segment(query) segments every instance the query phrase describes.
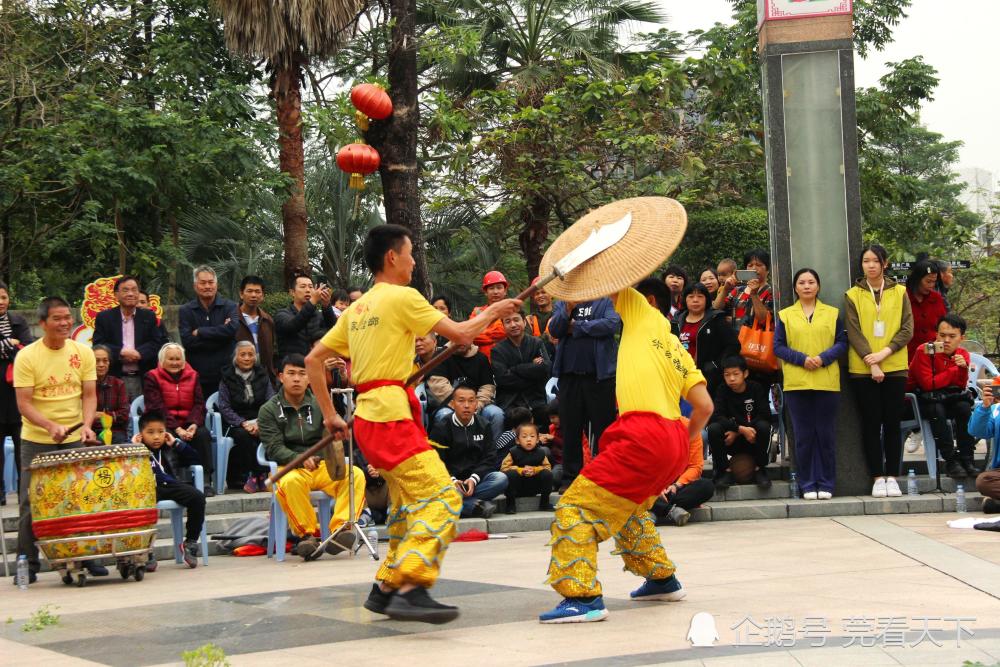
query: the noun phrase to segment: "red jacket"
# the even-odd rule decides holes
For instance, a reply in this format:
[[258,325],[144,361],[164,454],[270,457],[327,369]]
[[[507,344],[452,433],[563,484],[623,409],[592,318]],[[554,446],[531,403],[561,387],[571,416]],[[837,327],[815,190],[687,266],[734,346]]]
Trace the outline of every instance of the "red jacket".
[[[922,391],[942,390],[947,387],[958,387],[963,389],[967,386],[968,378],[969,353],[961,348],[957,349],[954,356],[947,356],[943,354],[928,355],[922,345],[917,351],[910,364],[907,385],[907,391],[918,388]],[[960,367],[956,365],[954,360],[955,356],[961,356],[966,361],[966,367]]]
[[169,373],[160,366],[147,373],[144,382],[144,407],[146,411],[155,410],[162,412],[166,419],[166,427],[171,431],[178,427],[186,427],[192,423],[204,427],[205,411],[204,399],[198,380],[198,374],[188,363],[179,375]]
[[913,293],[907,290],[913,315],[914,327],[913,335],[908,344],[908,358],[912,361],[915,357],[918,346],[936,340],[937,326],[940,318],[947,314],[947,308],[941,294],[936,291],[931,291],[921,302],[916,300]]

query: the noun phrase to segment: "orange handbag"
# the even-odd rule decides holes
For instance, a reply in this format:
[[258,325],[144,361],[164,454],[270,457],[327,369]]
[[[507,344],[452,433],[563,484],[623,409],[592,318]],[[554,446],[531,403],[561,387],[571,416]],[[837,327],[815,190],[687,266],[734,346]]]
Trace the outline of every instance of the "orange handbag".
[[775,373],[778,369],[778,360],[774,351],[774,325],[772,315],[768,314],[767,319],[761,327],[755,317],[752,325],[742,325],[738,337],[740,344],[741,354],[745,359],[749,368],[754,371],[769,373]]

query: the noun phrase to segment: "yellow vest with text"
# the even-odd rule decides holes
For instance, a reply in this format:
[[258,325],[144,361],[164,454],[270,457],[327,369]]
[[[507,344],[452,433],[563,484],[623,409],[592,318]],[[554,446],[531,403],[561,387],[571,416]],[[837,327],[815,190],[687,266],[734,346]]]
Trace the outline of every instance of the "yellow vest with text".
[[[810,356],[818,356],[835,344],[837,321],[839,310],[817,300],[815,310],[811,321],[807,318],[798,302],[782,310],[777,314],[784,328],[787,347]],[[783,382],[783,391],[805,390],[828,391],[840,391],[841,387],[840,364],[836,363],[811,371],[794,364],[782,362]]]
[[[846,292],[846,296],[854,305],[859,317],[861,331],[868,342],[872,351],[876,352],[886,347],[902,326],[903,304],[907,297],[905,287],[898,284],[884,290],[881,299],[881,309],[879,314],[871,291],[854,286]],[[882,371],[886,373],[908,370],[908,348],[904,345],[880,364]],[[848,356],[849,360],[849,372],[856,375],[870,375],[870,368],[853,348],[849,346]],[[874,323],[878,317],[885,323],[885,335],[877,338],[874,335]]]

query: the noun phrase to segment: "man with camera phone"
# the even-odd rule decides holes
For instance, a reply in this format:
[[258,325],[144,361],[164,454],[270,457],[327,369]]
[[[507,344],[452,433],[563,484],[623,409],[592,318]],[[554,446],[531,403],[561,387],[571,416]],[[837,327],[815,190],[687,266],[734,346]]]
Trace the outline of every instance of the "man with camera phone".
[[[967,389],[969,366],[969,353],[959,347],[964,340],[967,324],[958,314],[947,314],[938,321],[936,340],[919,346],[909,366],[907,391],[916,390],[922,416],[928,419],[938,451],[945,461],[947,474],[958,479],[978,475],[981,471],[975,466],[973,458],[975,440],[968,432],[967,426],[973,405],[973,399]],[[957,453],[954,444],[949,420],[954,420],[956,426]]]

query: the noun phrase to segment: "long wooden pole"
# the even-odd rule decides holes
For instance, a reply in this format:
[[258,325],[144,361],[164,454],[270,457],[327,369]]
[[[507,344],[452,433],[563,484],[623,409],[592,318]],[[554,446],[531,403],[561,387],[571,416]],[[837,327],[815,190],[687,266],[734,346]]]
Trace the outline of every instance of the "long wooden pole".
[[[327,435],[315,444],[295,457],[292,461],[282,467],[266,479],[265,484],[270,487],[289,472],[301,466],[305,460],[315,455],[322,449],[334,441],[333,435]],[[422,366],[406,380],[405,387],[413,386],[430,371],[438,366],[457,352],[459,346],[450,345]],[[518,295],[515,299],[523,301],[529,298],[536,292],[557,277],[557,273],[552,274],[530,286]]]

